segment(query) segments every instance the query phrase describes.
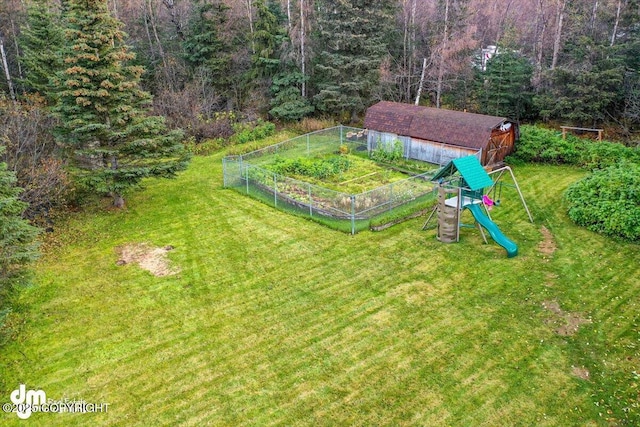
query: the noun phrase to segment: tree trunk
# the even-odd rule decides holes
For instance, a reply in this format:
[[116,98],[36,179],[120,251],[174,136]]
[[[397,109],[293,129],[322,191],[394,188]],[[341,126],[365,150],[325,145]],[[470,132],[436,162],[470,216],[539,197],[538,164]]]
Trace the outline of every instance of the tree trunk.
[[255,56],[256,51],[255,44],[254,25],[253,20],[252,1],[250,0],[245,0],[244,4],[245,3],[249,25],[250,32],[251,46],[251,51]]
[[9,91],[11,98],[15,103],[16,97],[8,64],[5,50],[4,45],[4,41],[2,36],[0,33],[0,54],[5,75]]
[[301,94],[303,98],[306,98],[306,53],[305,40],[306,36],[305,31],[305,23],[304,4],[304,0],[300,0],[300,39],[301,61],[301,72],[303,76],[301,87]]
[[[20,52],[18,40],[18,35],[16,32],[14,23],[13,19],[10,19],[14,44],[16,55],[16,60],[18,71],[18,76],[21,80],[22,79],[24,78],[22,70],[22,67],[20,57]],[[23,91],[24,93],[24,89],[23,87]]]
[[155,16],[153,12],[152,4],[152,0],[145,0],[147,4],[149,17],[149,22],[157,45],[158,51],[163,63],[165,70],[167,69],[167,64],[165,56],[163,47],[158,35],[157,30],[155,19]]
[[544,38],[546,34],[548,21],[545,15],[543,0],[539,0],[539,6],[538,23],[536,27],[536,37],[534,49],[536,53],[535,70],[533,85],[537,89],[541,80],[542,70]]
[[116,0],[114,0],[110,3],[112,3],[112,12],[114,17],[119,20],[120,19],[119,16],[118,11],[117,4]]
[[174,0],[163,0],[163,3],[169,12],[171,19],[170,19],[173,24],[175,28],[176,34],[180,40],[184,40],[184,34],[182,24],[176,12]]
[[438,69],[437,81],[436,86],[436,108],[441,108],[441,97],[444,74],[445,60],[447,47],[448,35],[448,28],[449,0],[446,0],[445,5],[444,27],[443,36],[443,40],[441,48],[440,59]]
[[504,24],[507,19],[508,12],[514,0],[510,0],[507,4],[506,7],[502,6],[503,12],[499,15],[499,20],[496,31],[497,31],[496,36],[495,44],[496,48],[496,52],[497,54],[500,43]]
[[415,101],[415,105],[419,105],[422,90],[424,82],[425,74],[427,66],[427,59],[425,58],[424,57],[423,62],[422,71],[420,80],[417,91],[417,95]]
[[611,48],[614,44],[616,39],[616,36],[618,29],[620,17],[621,12],[622,0],[618,0],[616,16],[614,26],[612,33],[610,44]]
[[125,206],[125,201],[122,195],[123,194],[115,193],[116,192],[112,193],[113,201],[113,207],[120,209],[124,208]]
[[404,14],[403,43],[403,65],[402,63],[403,69],[402,71],[403,75],[403,79],[406,83],[406,100],[410,99],[410,90],[411,72],[409,69],[409,30],[410,32],[409,23],[409,18],[407,14],[406,0],[405,0],[403,10]]
[[150,26],[150,18],[147,12],[146,4],[146,0],[145,2],[145,6],[143,12],[143,16],[144,26],[148,41],[149,45],[149,51],[151,58],[155,61],[156,57],[156,53],[154,47],[154,43],[151,35]]
[[[113,198],[113,206],[120,209],[125,206],[125,202],[122,194],[114,191],[111,194]],[[115,171],[119,168],[118,160],[117,156],[113,155],[110,159],[111,169]],[[109,125],[109,120],[107,116],[107,125]]]
[[556,29],[551,67],[550,68],[552,71],[556,67],[560,50],[560,45],[561,43],[564,14],[566,6],[566,0],[558,0],[557,2]]
[[401,80],[405,86],[402,90],[404,91],[403,97],[408,102],[412,99],[413,79],[413,75],[416,53],[416,33],[415,20],[417,5],[417,0],[403,0],[403,54],[402,61]]

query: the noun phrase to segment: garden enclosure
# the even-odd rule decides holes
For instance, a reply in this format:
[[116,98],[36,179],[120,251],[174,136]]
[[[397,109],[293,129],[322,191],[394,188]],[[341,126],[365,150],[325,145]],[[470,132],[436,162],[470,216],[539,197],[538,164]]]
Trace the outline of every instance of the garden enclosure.
[[[379,146],[373,145],[365,130],[342,126],[331,128],[307,134],[242,155],[226,156],[223,161],[224,186],[242,192],[280,209],[308,217],[330,226],[353,234],[370,226],[373,221],[380,223],[426,208],[435,201],[434,183],[430,180],[437,170],[437,165],[413,161],[422,164],[409,172],[399,162],[408,162],[409,153],[401,142],[380,142]],[[274,171],[272,165],[295,159],[315,159],[331,156],[349,155],[364,159],[375,158],[375,151],[390,154],[381,161],[366,160],[384,170],[329,185],[317,180],[309,181]],[[367,178],[380,173],[388,182],[357,193],[346,191],[349,183]],[[389,174],[403,172],[402,179],[388,180]]]

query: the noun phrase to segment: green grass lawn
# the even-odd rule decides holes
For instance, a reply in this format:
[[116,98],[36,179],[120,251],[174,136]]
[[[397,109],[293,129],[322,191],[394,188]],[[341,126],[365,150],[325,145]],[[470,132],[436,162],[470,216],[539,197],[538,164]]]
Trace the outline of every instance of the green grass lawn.
[[[565,214],[560,195],[584,172],[569,167],[521,166],[514,170],[536,222],[529,223],[515,192],[503,191],[502,205],[491,212],[494,220],[519,247],[519,255],[511,260],[496,243],[484,244],[477,230],[463,228],[460,244],[439,244],[433,230],[421,231],[424,216],[376,233],[367,231],[351,236],[277,210],[222,186],[221,153],[194,159],[191,167],[176,180],[148,182],[148,187],[128,198],[128,209],[119,213],[98,208],[74,214],[48,238],[46,254],[36,267],[35,285],[23,292],[11,320],[17,338],[2,349],[0,360],[0,403],[9,402],[9,394],[20,384],[45,391],[49,399],[77,399],[109,405],[107,414],[33,414],[27,425],[54,426],[87,425],[246,425],[603,426],[640,424],[640,350],[640,246],[613,241],[571,224]],[[117,247],[140,242],[156,246],[174,245],[169,257],[176,274],[157,278],[133,264],[117,266]],[[0,413],[1,425],[26,425],[13,414]],[[579,328],[564,333],[572,322]]]

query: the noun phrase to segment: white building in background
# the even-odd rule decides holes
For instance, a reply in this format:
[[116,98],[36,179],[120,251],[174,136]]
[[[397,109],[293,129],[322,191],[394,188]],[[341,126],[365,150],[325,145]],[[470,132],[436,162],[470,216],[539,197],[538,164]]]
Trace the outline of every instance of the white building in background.
[[496,55],[498,50],[496,45],[489,45],[485,48],[482,48],[481,57],[481,69],[482,71],[486,71],[486,65],[488,61],[489,60],[494,56]]

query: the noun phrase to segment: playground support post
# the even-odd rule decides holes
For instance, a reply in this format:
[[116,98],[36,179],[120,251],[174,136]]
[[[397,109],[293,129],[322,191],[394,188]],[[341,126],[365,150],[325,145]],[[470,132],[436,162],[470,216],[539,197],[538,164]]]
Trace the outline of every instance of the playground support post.
[[462,188],[458,186],[457,205],[456,207],[457,211],[457,217],[456,238],[456,242],[459,242],[460,234],[461,214],[462,192]]
[[509,172],[517,190],[522,203],[528,215],[530,222],[533,223],[534,221],[529,209],[524,198],[516,179],[514,174],[512,170],[508,165],[503,167],[495,170],[488,173],[489,176],[495,173],[500,172],[497,178],[487,192],[488,194],[491,190],[497,183],[503,175],[505,171]]

